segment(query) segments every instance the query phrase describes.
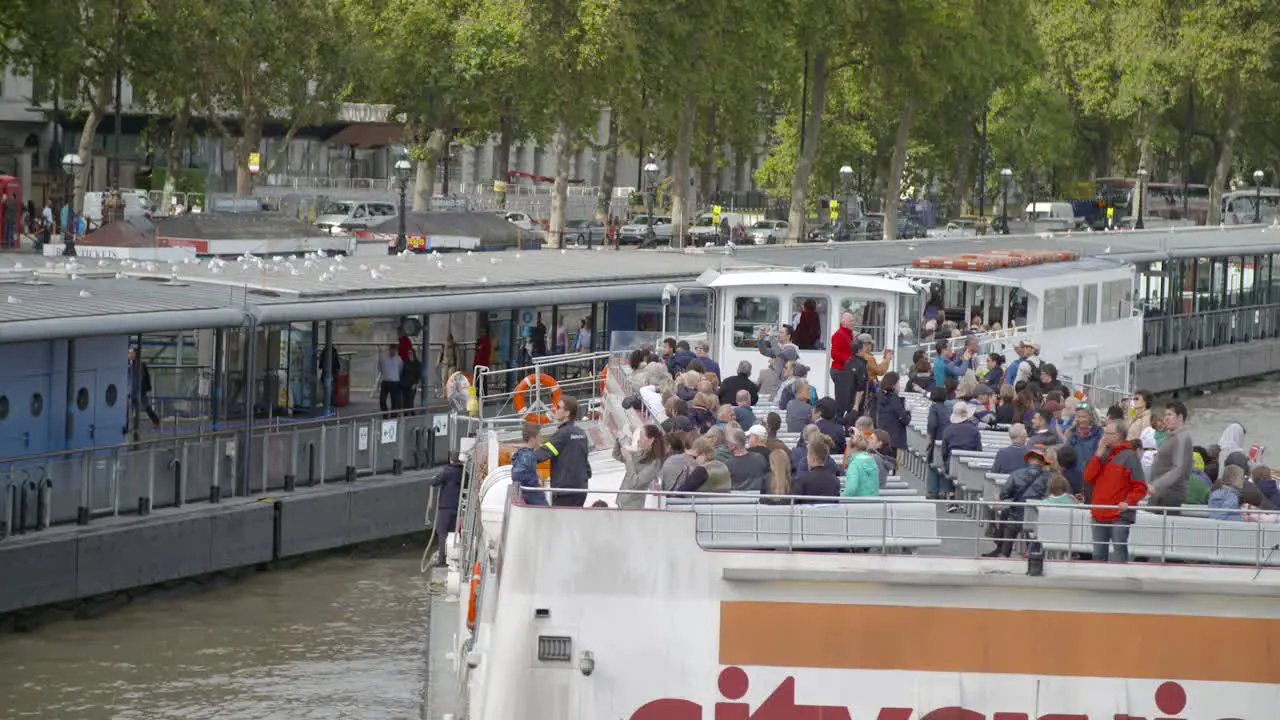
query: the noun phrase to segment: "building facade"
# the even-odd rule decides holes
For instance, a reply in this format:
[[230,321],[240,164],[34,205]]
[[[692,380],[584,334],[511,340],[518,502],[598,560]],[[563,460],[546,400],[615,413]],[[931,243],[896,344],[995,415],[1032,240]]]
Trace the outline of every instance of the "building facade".
[[[266,127],[260,150],[264,166],[278,158],[274,166],[264,167],[255,184],[260,188],[322,189],[347,187],[383,194],[391,193],[390,177],[399,150],[399,125],[392,121],[390,105],[345,104],[335,122],[295,132],[285,153],[278,154],[286,132],[280,127]],[[83,125],[83,114],[69,114],[50,100],[38,99],[34,81],[10,66],[0,76],[0,172],[21,178],[25,197],[40,202],[61,197],[63,187],[58,165],[62,155],[77,148]],[[164,168],[164,142],[147,142],[147,137],[162,118],[135,103],[128,80],[123,83],[120,143],[120,179],[122,187],[146,186],[151,167]],[[498,179],[497,137],[481,145],[452,144],[437,174],[436,194],[467,194]],[[192,136],[184,152],[183,166],[203,179],[203,193],[234,192],[236,159],[227,142],[197,119],[192,120]],[[570,165],[570,176],[580,186],[597,187],[602,184],[605,169],[609,116],[607,108],[600,116],[592,146],[576,151]],[[518,182],[534,182],[525,176],[552,177],[555,173],[555,142],[525,142],[512,145],[509,169],[519,174]],[[98,125],[92,156],[89,190],[107,189],[116,151],[114,112],[110,112]],[[726,147],[727,160],[709,185],[714,192],[743,192],[757,190],[753,177],[763,158],[763,152],[737,160]],[[621,148],[614,182],[620,194],[640,186],[643,160],[634,148]],[[671,175],[670,159],[659,158],[663,178]],[[692,181],[695,189],[702,185],[695,168]]]

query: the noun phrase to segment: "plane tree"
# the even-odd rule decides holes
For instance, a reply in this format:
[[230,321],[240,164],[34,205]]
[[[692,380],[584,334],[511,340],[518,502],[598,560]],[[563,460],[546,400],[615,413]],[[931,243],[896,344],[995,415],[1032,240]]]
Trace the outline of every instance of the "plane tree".
[[74,208],[81,210],[93,163],[94,139],[99,125],[110,109],[117,72],[130,70],[132,66],[125,19],[136,10],[137,0],[10,0],[4,24],[0,24],[0,37],[17,72],[31,76],[37,97],[30,98],[35,103],[57,98],[64,113],[83,117],[83,128],[75,150],[85,163],[74,178]]
[[261,169],[268,173],[287,153],[289,143],[301,129],[334,119],[351,90],[351,51],[354,46],[355,25],[341,21],[342,7],[337,0],[222,0],[201,14],[205,36],[198,41],[209,51],[201,58],[174,59],[199,65],[198,110],[233,151],[236,167],[236,195],[251,195],[250,155],[259,151],[265,125],[281,125],[284,135]]

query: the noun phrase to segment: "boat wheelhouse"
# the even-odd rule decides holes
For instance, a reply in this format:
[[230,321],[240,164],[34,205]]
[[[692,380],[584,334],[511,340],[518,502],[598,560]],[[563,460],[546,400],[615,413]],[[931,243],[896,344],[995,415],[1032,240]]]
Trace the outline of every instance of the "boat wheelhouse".
[[711,290],[708,333],[710,347],[718,349],[717,360],[726,376],[743,360],[752,364],[754,374],[769,361],[760,350],[777,342],[780,325],[789,325],[798,353],[797,361],[812,368],[808,379],[820,396],[833,393],[827,369],[831,367],[830,339],[844,312],[854,314],[854,334],[871,334],[877,350],[899,347],[899,321],[919,315],[922,287],[895,273],[858,274],[812,267],[807,269],[707,271],[698,282]]
[[894,368],[905,372],[916,350],[931,354],[945,324],[955,326],[950,343],[958,349],[969,335],[978,335],[982,351],[1011,355],[1019,340],[1032,339],[1040,346],[1040,359],[1055,364],[1061,376],[1086,389],[1105,389],[1095,402],[1111,402],[1132,389],[1133,366],[1142,346],[1142,316],[1134,306],[1134,266],[1104,257],[1081,258],[1073,252],[1008,250],[950,256],[924,256],[908,267],[888,269],[834,269],[819,264],[800,269],[731,268],[703,273],[698,284],[708,291],[683,289],[672,328],[677,339],[707,338],[724,374],[732,373],[740,361],[751,362],[754,376],[768,360],[760,348],[776,341],[780,325],[791,326],[799,361],[811,369],[807,379],[820,395],[831,394],[829,340],[845,311],[854,315],[854,334],[871,334],[878,357],[887,347],[895,351]]
[[[1075,258],[1073,253],[1051,253],[1032,263],[1016,252],[993,255],[927,259],[923,267],[904,268],[902,272],[912,279],[930,283],[921,324],[910,328],[923,340],[929,337],[927,322],[952,322],[961,330],[980,324],[983,330],[978,332],[985,352],[1011,353],[1019,339],[1034,339],[1040,347],[1040,359],[1055,364],[1061,377],[1086,388],[1111,388],[1110,396],[1130,392],[1135,360],[1142,350],[1143,317],[1134,304],[1134,266],[1104,257]],[[1098,398],[1096,402],[1113,402],[1120,397]],[[952,340],[957,347],[965,341],[963,337]]]

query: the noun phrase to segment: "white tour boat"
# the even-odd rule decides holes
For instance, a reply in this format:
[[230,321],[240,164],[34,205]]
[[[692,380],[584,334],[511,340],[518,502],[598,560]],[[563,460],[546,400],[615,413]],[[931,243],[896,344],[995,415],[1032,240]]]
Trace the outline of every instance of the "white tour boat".
[[[600,355],[578,355],[505,371],[476,370],[478,386],[502,389],[531,374],[537,397],[521,399],[524,415],[542,413],[559,391],[580,397],[592,443],[590,493],[584,508],[529,507],[516,500],[502,446],[518,439],[523,414],[494,408],[495,391],[479,404],[481,418],[454,418],[467,460],[459,520],[449,542],[446,594],[433,599],[432,649],[430,674],[450,681],[429,700],[428,717],[479,720],[1133,720],[1266,720],[1279,706],[1280,579],[1269,546],[1280,547],[1280,532],[1253,522],[1237,536],[1219,527],[1182,525],[1193,521],[1141,512],[1129,545],[1132,556],[1154,561],[1114,566],[1057,559],[1088,545],[1088,510],[1041,508],[1037,538],[1050,559],[988,559],[978,511],[951,516],[904,480],[892,479],[881,497],[807,505],[769,505],[739,493],[684,498],[648,491],[644,510],[617,510],[616,493],[626,470],[612,456],[613,443],[649,420],[623,402],[637,390],[625,364]],[[1128,310],[1133,268],[1103,260],[985,270],[906,268],[891,272],[808,269],[729,271],[701,279],[710,299],[706,332],[726,372],[739,359],[762,360],[754,339],[813,300],[824,346],[844,310],[883,347],[908,349],[918,342],[924,303],[940,297],[943,313],[983,306],[1006,327],[998,342],[1033,334],[1042,344],[1042,358],[1082,378],[1104,371],[1123,390],[1141,331]],[[828,348],[801,350],[813,379],[825,382]],[[916,435],[923,418],[920,398],[910,398]],[[1214,566],[1160,563],[1177,558],[1220,561]]]

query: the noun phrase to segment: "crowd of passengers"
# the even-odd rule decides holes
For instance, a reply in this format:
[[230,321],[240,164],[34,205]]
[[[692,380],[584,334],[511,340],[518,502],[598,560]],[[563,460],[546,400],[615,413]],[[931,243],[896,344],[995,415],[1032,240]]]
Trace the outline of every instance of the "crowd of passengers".
[[[982,431],[1007,428],[1011,443],[996,453],[992,472],[1008,476],[1000,498],[1013,504],[1034,501],[1093,504],[1095,556],[1125,559],[1127,535],[1139,505],[1174,513],[1182,506],[1199,506],[1216,519],[1270,522],[1277,516],[1256,511],[1280,508],[1280,491],[1269,467],[1254,463],[1244,446],[1244,426],[1232,422],[1215,445],[1196,446],[1185,425],[1189,411],[1177,400],[1155,409],[1151,393],[1141,390],[1101,414],[1060,379],[1055,366],[1040,360],[1038,343],[1021,340],[1011,358],[979,351],[978,337],[970,337],[959,351],[938,340],[933,358],[918,350],[906,378],[890,370],[892,350],[875,357],[872,336],[852,334],[853,318],[846,315],[831,341],[833,396],[819,397],[807,380],[812,369],[800,363],[789,325],[759,343],[765,365],[754,379],[752,363],[743,360],[726,378],[703,342],[693,346],[668,337],[659,352],[638,349],[631,354],[629,385],[650,421],[613,449],[627,470],[620,489],[683,492],[760,492],[764,503],[817,503],[828,497],[875,497],[896,472],[898,452],[906,450],[911,414],[901,392],[923,393],[930,401],[926,430],[930,470],[926,491],[930,499],[954,499],[956,487],[944,471],[954,451],[982,451]],[[526,487],[525,501],[545,503],[533,462],[539,436],[537,425],[524,429],[529,452],[513,473],[513,480]],[[1021,528],[1022,506],[1008,506],[993,526],[997,547],[990,555],[1008,555]],[[552,487],[586,487],[587,476],[567,479],[555,466],[556,454],[539,451],[553,462]],[[617,504],[624,508],[644,507],[645,495],[622,493]],[[762,395],[775,398],[777,410],[757,418],[755,408]],[[778,438],[783,431],[800,435],[790,447]],[[561,434],[576,413],[564,413]]]

